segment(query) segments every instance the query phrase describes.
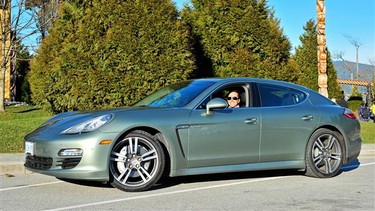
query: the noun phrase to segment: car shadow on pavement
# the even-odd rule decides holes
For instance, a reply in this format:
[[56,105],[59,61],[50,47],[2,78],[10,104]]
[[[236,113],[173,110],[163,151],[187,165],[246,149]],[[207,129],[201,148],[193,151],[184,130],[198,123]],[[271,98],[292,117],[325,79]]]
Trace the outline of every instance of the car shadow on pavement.
[[[263,171],[251,171],[245,172],[223,173],[212,174],[198,175],[182,176],[176,177],[162,177],[149,191],[167,188],[170,187],[182,184],[197,183],[215,181],[226,181],[244,179],[257,179],[270,177],[300,176],[304,176],[304,172],[296,170],[265,170]],[[66,182],[78,185],[94,187],[103,188],[114,188],[109,183],[105,182],[97,182],[93,181],[77,180],[65,179],[57,178]],[[338,175],[344,172],[348,172],[358,168],[361,165],[358,159],[353,161],[342,166],[340,171]]]
[[71,179],[57,178],[58,179],[62,181],[78,185],[93,187],[108,188],[114,188],[107,182],[90,181],[84,180],[75,180]]
[[346,172],[351,171],[358,168],[360,165],[360,163],[358,159],[356,159],[351,162],[346,164],[341,167],[341,172]]
[[[246,172],[224,173],[215,174],[199,175],[187,176],[175,177],[171,178],[167,177],[162,178],[151,190],[160,189],[178,185],[186,183],[195,183],[213,181],[228,180],[247,179],[264,178],[268,177],[293,176],[304,176],[305,172],[296,170],[266,170],[264,171],[250,171]],[[339,172],[336,176],[337,176],[345,172],[348,172],[357,169],[360,165],[359,159],[356,159],[342,166]]]
[[[203,182],[227,180],[250,179],[271,177],[288,176],[303,175],[303,172],[295,170],[266,170],[264,171],[253,171],[245,172],[223,173],[212,174],[198,175],[182,176],[176,177],[162,177],[153,187],[149,189],[149,191],[167,188],[181,184],[198,183]],[[108,182],[102,182],[82,180],[74,180],[72,179],[56,178],[62,181],[77,185],[92,187],[105,188],[115,188]]]
[[149,190],[154,190],[161,189],[174,186],[181,184],[197,183],[204,182],[227,180],[228,181],[232,180],[247,179],[256,179],[269,177],[292,176],[300,175],[304,175],[304,172],[299,171],[295,170],[266,170],[264,171],[253,171],[245,172],[223,173],[212,174],[198,175],[187,176],[173,177],[165,177],[161,178],[159,182],[152,188]]
[[[302,175],[305,173],[295,170],[266,170],[264,171],[253,171],[245,172],[223,173],[212,174],[198,175],[182,176],[176,177],[162,177],[153,187],[149,189],[149,191],[167,188],[181,184],[198,183],[202,182],[217,181],[226,181],[244,179],[256,179],[270,177],[289,176]],[[107,182],[101,182],[81,180],[74,180],[70,179],[56,178],[62,181],[77,185],[102,188],[114,188]]]

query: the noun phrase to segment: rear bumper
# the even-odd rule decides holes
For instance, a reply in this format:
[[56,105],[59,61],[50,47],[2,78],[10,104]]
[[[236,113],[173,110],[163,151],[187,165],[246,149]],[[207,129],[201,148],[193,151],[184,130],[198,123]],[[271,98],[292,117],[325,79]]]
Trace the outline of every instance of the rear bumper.
[[362,145],[362,141],[361,139],[357,139],[359,140],[349,142],[349,144],[347,146],[347,158],[344,164],[347,163],[348,163],[358,158],[359,155],[361,151]]

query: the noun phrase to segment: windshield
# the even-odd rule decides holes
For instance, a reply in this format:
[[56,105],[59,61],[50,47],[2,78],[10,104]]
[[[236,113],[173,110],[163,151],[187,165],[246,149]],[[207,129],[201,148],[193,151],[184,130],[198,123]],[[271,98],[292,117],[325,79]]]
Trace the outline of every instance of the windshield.
[[155,92],[132,106],[138,106],[159,107],[182,107],[186,105],[190,102],[202,92],[214,83],[213,81],[201,81],[186,81],[170,85]]

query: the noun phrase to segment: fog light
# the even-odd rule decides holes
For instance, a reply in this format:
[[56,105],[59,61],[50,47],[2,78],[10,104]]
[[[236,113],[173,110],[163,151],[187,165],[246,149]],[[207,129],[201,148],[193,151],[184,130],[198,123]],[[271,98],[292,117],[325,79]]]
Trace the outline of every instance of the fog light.
[[78,149],[63,149],[58,152],[58,156],[82,156],[83,151],[84,150],[80,149],[76,148]]

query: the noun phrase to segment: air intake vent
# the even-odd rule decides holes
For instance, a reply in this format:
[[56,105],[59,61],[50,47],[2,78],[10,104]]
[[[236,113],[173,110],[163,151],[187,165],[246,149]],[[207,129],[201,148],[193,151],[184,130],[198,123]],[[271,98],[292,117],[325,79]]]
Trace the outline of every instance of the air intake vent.
[[54,160],[50,157],[43,157],[31,156],[27,156],[26,159],[26,161],[24,165],[25,167],[33,169],[46,170],[50,169],[52,165],[53,161]]
[[77,157],[79,158],[65,158],[57,161],[57,163],[60,163],[58,164],[57,165],[57,166],[61,166],[64,169],[69,169],[73,168],[77,166],[81,160],[81,157]]

